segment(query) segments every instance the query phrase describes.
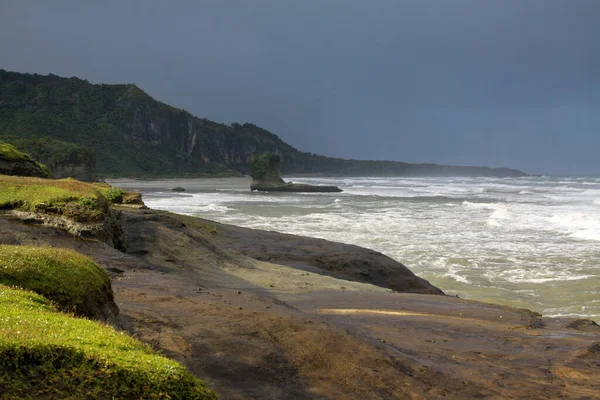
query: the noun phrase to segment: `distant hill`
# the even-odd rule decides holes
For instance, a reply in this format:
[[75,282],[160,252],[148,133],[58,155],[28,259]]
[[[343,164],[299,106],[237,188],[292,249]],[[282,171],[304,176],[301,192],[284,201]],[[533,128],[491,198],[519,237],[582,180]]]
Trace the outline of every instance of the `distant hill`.
[[523,176],[524,172],[505,168],[442,166],[434,164],[416,164],[388,161],[364,161],[333,158],[302,152],[286,143],[273,133],[249,123],[227,125],[196,117],[184,110],[177,109],[155,100],[134,84],[92,84],[76,77],[64,78],[53,75],[25,74],[0,70],[0,140],[15,144],[49,166],[81,160],[85,163],[95,162],[95,174],[105,177],[166,177],[229,173],[248,173],[250,157],[256,153],[272,152],[281,155],[281,169],[283,174],[325,174],[353,176]]

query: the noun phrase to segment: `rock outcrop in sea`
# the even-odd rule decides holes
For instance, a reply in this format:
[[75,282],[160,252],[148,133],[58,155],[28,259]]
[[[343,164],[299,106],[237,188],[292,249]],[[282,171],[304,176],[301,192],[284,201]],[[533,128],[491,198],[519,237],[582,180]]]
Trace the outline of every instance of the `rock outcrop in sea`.
[[250,171],[252,178],[251,187],[251,191],[269,191],[292,192],[343,192],[336,186],[322,186],[303,184],[295,184],[291,182],[285,182],[280,175],[280,165],[281,161],[279,155],[270,153],[266,153],[261,155],[256,155],[251,158]]

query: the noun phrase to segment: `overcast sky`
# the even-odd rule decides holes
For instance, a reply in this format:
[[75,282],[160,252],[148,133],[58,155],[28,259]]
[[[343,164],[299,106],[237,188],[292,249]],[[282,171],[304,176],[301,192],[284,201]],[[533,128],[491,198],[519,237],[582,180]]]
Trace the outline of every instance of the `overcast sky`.
[[516,167],[531,173],[600,175],[600,0],[406,0],[386,1],[364,0],[180,1],[176,0],[112,1],[54,1],[0,0],[0,69],[81,77],[95,83],[135,83],[158,100],[220,122],[252,122],[271,131],[300,150],[348,158]]

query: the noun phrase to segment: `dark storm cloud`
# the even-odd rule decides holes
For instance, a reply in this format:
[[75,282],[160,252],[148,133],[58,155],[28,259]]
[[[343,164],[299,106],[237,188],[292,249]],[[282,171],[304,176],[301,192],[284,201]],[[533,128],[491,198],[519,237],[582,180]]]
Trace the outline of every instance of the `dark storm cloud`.
[[249,121],[269,129],[302,150],[343,157],[519,167],[531,172],[600,174],[600,158],[596,155],[600,140],[600,0],[488,1],[484,0],[356,1],[118,1],[106,2],[5,0],[0,6],[0,67],[4,69],[84,77],[93,82],[135,82],[156,98],[201,116],[224,122]]

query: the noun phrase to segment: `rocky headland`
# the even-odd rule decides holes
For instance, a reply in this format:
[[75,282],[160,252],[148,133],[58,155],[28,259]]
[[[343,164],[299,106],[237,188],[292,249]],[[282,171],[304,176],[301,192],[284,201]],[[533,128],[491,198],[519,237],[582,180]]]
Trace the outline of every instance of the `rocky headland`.
[[0,214],[0,244],[48,246],[71,249],[90,257],[111,276],[114,301],[120,312],[111,321],[185,366],[225,399],[305,399],[534,398],[538,399],[598,398],[600,383],[600,327],[591,321],[546,318],[530,311],[450,297],[385,255],[363,248],[323,240],[250,229],[128,205],[112,204],[103,221],[85,223],[96,227],[83,237],[55,223],[65,215],[54,215],[54,219],[28,219],[12,209]]
[[134,84],[93,84],[84,79],[13,72],[0,69],[0,139],[16,146],[47,165],[57,177],[70,176],[86,180],[95,175],[101,177],[175,177],[225,174],[230,176],[248,173],[252,155],[268,152],[280,155],[282,172],[286,174],[321,174],[351,176],[523,176],[527,174],[515,169],[409,163],[396,161],[354,160],[328,157],[302,151],[285,142],[275,134],[250,123],[221,124],[205,118],[199,118],[184,110],[178,109],[154,99]]

